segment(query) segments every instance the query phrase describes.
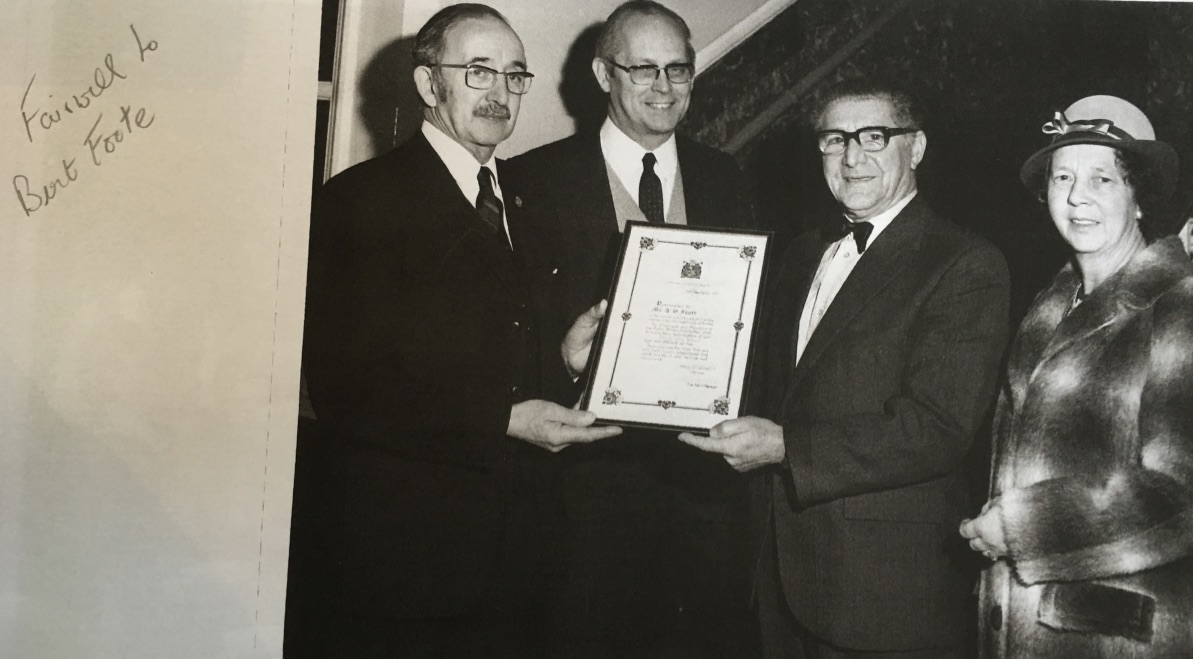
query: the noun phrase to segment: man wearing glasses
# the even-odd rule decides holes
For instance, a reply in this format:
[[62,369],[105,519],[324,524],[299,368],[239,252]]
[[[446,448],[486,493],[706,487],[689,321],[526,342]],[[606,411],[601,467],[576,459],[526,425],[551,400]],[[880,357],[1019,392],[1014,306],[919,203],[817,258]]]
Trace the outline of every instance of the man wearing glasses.
[[754,415],[720,423],[705,437],[683,434],[683,441],[721,455],[736,469],[755,473],[753,516],[759,544],[755,589],[766,657],[961,657],[975,617],[971,599],[973,577],[962,569],[960,545],[948,536],[968,511],[965,456],[993,402],[999,363],[1007,340],[1009,283],[1005,261],[995,247],[936,216],[917,192],[916,173],[928,146],[921,117],[908,95],[886,86],[854,82],[830,92],[813,116],[825,180],[843,209],[831,232],[816,231],[797,238],[777,266],[756,364]]
[[[561,455],[568,523],[567,584],[560,606],[566,643],[612,656],[737,656],[748,653],[739,637],[754,630],[747,606],[748,586],[744,526],[746,493],[744,481],[721,461],[676,442],[671,435],[629,430],[622,438],[574,448]],[[591,66],[597,83],[607,95],[607,116],[599,131],[585,132],[539,148],[511,161],[525,170],[534,190],[555,202],[569,260],[569,321],[606,296],[625,221],[747,228],[752,218],[740,171],[730,156],[675,134],[676,127],[687,111],[694,85],[695,55],[688,26],[675,12],[655,2],[636,0],[618,6],[602,25]]]
[[534,522],[518,495],[537,459],[566,446],[617,434],[618,428],[592,428],[593,415],[553,403],[573,387],[559,349],[565,333],[555,310],[563,304],[564,284],[550,220],[492,155],[514,129],[521,101],[531,84],[522,42],[499,12],[478,4],[448,6],[431,18],[414,39],[414,79],[425,109],[421,131],[392,152],[349,169],[330,180],[315,197],[312,221],[304,366],[328,456],[324,472],[330,513],[321,530],[327,611],[317,619],[319,640],[294,650],[321,657],[520,656],[534,637],[516,627],[535,622],[537,566],[516,554],[535,547],[528,538]]

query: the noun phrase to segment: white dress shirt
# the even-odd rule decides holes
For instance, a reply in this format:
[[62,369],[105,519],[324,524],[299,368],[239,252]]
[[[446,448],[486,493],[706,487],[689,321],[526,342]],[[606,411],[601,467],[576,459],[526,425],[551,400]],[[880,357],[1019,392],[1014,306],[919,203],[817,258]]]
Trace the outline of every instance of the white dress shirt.
[[[638,205],[639,186],[643,170],[642,159],[648,151],[628,136],[607,117],[600,131],[600,142],[604,158],[634,201]],[[657,161],[654,170],[661,182],[664,208],[664,218],[668,215],[675,183],[678,163],[675,137],[673,133],[669,139],[653,151]]]
[[[834,299],[863,255],[858,252],[856,242],[850,233],[829,246],[823,254],[800,317],[796,357],[796,364],[801,359],[810,338]],[[889,209],[867,220],[874,226],[867,244],[867,250],[917,193],[913,190],[910,194],[898,201]]]
[[431,123],[424,121],[421,126],[421,131],[433,149],[444,163],[469,204],[475,208],[480,189],[478,178],[480,167],[487,167],[492,175],[494,191],[498,199],[502,201],[504,235],[509,242],[508,220],[504,208],[505,204],[497,175],[494,155],[482,164],[477,162],[476,158],[466,149]]

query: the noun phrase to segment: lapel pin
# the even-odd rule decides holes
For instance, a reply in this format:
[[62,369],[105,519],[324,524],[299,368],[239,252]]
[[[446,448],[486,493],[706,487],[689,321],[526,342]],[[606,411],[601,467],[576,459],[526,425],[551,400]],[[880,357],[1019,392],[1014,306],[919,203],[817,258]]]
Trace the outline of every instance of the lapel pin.
[[515,206],[521,208],[523,204],[522,200],[520,196],[515,196],[514,198]]

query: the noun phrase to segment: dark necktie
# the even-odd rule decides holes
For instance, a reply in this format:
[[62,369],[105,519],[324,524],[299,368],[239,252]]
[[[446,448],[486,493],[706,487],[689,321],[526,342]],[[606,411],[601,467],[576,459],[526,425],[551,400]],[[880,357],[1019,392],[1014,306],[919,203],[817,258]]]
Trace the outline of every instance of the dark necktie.
[[481,167],[478,173],[479,192],[476,201],[476,208],[482,220],[495,232],[504,238],[505,234],[503,223],[503,206],[501,201],[495,193],[492,180],[492,174],[488,167]]
[[847,220],[843,220],[840,226],[834,231],[826,231],[826,237],[830,240],[834,241],[839,240],[847,235],[852,234],[859,254],[863,253],[866,249],[869,238],[873,230],[873,225],[869,222],[851,222]]
[[649,222],[660,224],[664,223],[663,195],[661,181],[654,171],[656,159],[653,153],[647,152],[643,158],[643,172],[640,180],[639,191],[639,207]]

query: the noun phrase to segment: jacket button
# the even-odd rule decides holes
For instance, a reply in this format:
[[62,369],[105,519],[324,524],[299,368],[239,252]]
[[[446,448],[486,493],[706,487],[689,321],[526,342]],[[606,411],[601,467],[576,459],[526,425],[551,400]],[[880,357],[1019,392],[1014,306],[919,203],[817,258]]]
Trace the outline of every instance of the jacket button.
[[516,398],[521,396],[521,387],[517,385],[510,386],[510,394]]
[[999,605],[994,605],[989,612],[989,619],[988,621],[991,628],[996,631],[1001,629],[1003,622],[1003,616],[1002,607]]
[[521,323],[516,320],[512,322],[512,328],[513,330],[517,330],[521,327]]

